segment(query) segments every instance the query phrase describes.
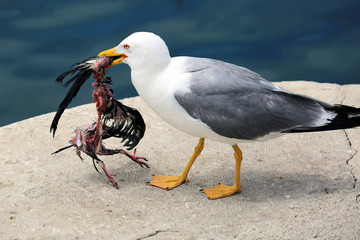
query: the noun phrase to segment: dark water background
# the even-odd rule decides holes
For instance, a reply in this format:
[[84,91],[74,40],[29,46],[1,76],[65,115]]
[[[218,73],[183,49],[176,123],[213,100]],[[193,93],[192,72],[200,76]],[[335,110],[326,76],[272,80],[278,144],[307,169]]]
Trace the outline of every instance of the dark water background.
[[[33,0],[0,0],[0,126],[41,114],[56,110],[67,91],[53,82],[57,76],[66,70],[72,64],[118,44],[123,38],[136,31],[150,31],[159,35],[166,41],[172,56],[184,55],[215,58],[250,68],[269,80],[273,81],[304,80],[344,84],[360,83],[360,0],[301,0],[296,1],[282,0],[155,0],[108,1],[72,0],[65,1]],[[130,71],[127,65],[119,65],[109,70],[108,75],[113,77],[114,83],[112,87],[118,99],[138,95],[130,83]],[[79,105],[91,102],[92,88],[90,82],[83,87],[71,106]]]

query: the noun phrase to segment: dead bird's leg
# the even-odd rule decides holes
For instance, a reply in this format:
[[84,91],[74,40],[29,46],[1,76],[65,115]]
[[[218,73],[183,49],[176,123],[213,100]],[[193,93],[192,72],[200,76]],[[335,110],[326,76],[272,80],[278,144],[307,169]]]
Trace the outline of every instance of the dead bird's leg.
[[96,163],[99,165],[100,165],[109,181],[113,184],[113,185],[116,189],[120,188],[118,186],[118,184],[116,180],[113,176],[114,176],[114,174],[110,174],[106,168],[104,162],[97,158],[96,160],[95,158]]
[[123,154],[130,158],[132,160],[137,163],[142,167],[143,167],[143,165],[147,167],[148,168],[150,167],[145,163],[139,160],[141,159],[145,161],[147,161],[147,159],[143,157],[137,157],[136,154],[136,150],[135,148],[133,155],[130,155],[127,151],[123,150],[121,150],[121,154]]
[[93,159],[93,163],[95,168],[97,172],[99,172],[95,164],[95,161],[103,170],[105,174],[108,179],[116,189],[118,189],[118,185],[116,179],[112,176],[116,176],[114,174],[110,174],[107,169],[103,161],[98,158],[94,152],[88,152],[87,154]]
[[107,149],[103,147],[99,153],[97,154],[102,155],[112,155],[120,153],[125,155],[135,162],[139,164],[142,168],[144,166],[148,168],[150,167],[144,162],[140,161],[141,160],[147,161],[147,159],[143,157],[137,157],[136,154],[136,150],[135,148],[134,153],[135,154],[131,155],[126,151],[122,149]]

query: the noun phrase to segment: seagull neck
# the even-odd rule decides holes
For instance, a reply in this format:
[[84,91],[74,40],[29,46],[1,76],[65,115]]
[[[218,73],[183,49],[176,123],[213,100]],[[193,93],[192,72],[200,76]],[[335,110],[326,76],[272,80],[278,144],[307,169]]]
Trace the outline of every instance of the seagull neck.
[[138,79],[139,78],[156,78],[157,75],[161,73],[167,68],[171,61],[171,58],[167,59],[162,59],[162,61],[156,60],[158,61],[151,61],[143,62],[140,64],[131,66],[130,64],[132,74],[132,78]]
[[148,67],[148,66],[142,68],[132,69],[131,70],[131,78],[132,82],[138,93],[142,98],[146,98],[148,97],[153,98],[152,94],[150,93],[154,93],[158,94],[158,91],[162,91],[161,90],[165,85],[163,81],[162,83],[162,79],[161,75],[165,72],[169,65],[165,65],[160,67],[159,65],[155,66],[151,64],[148,64],[152,66]]
[[138,89],[142,88],[146,89],[152,85],[156,80],[158,76],[162,71],[163,70],[157,70],[153,68],[149,68],[145,67],[144,68],[133,70],[132,68],[131,73],[131,77],[133,84],[137,90]]

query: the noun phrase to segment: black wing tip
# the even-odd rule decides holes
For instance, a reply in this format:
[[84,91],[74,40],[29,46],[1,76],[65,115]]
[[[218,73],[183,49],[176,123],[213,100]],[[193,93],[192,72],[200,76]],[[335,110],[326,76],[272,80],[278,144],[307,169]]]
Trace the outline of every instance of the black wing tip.
[[289,133],[310,132],[325,131],[336,130],[347,129],[356,127],[360,126],[360,108],[344,105],[338,104],[331,106],[327,106],[323,108],[327,111],[333,113],[337,115],[332,119],[329,119],[329,122],[322,126],[312,127],[299,127],[283,131],[283,133]]
[[360,126],[360,108],[339,104],[336,104],[332,106],[324,109],[328,110],[326,111],[334,112],[336,115],[328,124],[324,126],[325,130],[332,130],[345,129],[352,128]]

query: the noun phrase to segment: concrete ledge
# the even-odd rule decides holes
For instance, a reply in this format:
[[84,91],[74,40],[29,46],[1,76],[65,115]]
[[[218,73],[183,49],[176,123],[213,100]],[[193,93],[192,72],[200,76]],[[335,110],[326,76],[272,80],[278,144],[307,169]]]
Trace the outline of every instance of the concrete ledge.
[[[244,155],[241,180],[243,187],[242,193],[225,199],[210,201],[197,190],[214,186],[219,183],[232,184],[234,165],[232,148],[223,144],[207,141],[203,152],[190,171],[189,182],[171,191],[166,191],[146,185],[152,174],[176,175],[181,172],[198,140],[178,131],[161,120],[138,97],[121,100],[125,104],[136,108],[142,113],[147,124],[147,134],[137,147],[139,156],[146,156],[149,160],[150,169],[143,169],[121,155],[102,157],[110,172],[115,173],[120,189],[114,189],[104,176],[95,171],[89,158],[85,156],[84,163],[80,161],[73,150],[66,150],[53,157],[49,154],[66,145],[75,127],[96,120],[95,106],[90,104],[66,110],[60,122],[56,137],[52,138],[49,129],[54,112],[19,122],[0,128],[0,201],[0,239],[313,239],[358,239],[360,232],[359,222],[360,204],[355,200],[360,191],[356,179],[360,179],[360,136],[360,129],[341,130],[321,133],[291,134],[267,142],[241,145]],[[282,87],[333,103],[340,103],[360,107],[360,85],[347,85],[323,84],[308,82],[280,82]],[[115,139],[106,142],[108,147],[120,147]]]

